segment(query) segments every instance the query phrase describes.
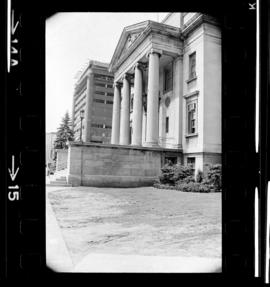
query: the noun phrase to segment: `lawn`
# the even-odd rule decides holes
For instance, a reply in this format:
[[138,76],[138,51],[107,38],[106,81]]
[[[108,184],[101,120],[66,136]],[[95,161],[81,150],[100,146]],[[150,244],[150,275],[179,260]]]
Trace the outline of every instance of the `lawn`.
[[48,197],[62,232],[65,241],[73,261],[75,264],[89,253],[132,254],[143,255],[190,256],[221,258],[221,193],[188,193],[172,190],[162,190],[151,187],[135,188],[105,188],[83,187],[72,187],[49,192]]

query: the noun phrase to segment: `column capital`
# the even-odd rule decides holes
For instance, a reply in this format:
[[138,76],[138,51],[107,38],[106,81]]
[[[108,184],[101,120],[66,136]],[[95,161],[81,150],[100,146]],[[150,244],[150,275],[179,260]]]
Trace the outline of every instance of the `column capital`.
[[150,51],[147,52],[147,56],[148,58],[150,54],[154,54],[154,53],[159,55],[159,57],[161,57],[163,53],[163,51],[159,49],[153,48],[151,48]]
[[125,73],[121,78],[122,82],[125,78],[128,82],[129,81],[133,78],[133,75],[128,73]]
[[183,60],[183,54],[176,54],[174,58],[176,60]]
[[114,82],[113,85],[114,89],[116,87],[121,88],[122,87],[122,83],[120,82]]
[[133,66],[133,70],[135,70],[137,68],[141,70],[141,71],[145,71],[147,67],[147,63],[138,62]]

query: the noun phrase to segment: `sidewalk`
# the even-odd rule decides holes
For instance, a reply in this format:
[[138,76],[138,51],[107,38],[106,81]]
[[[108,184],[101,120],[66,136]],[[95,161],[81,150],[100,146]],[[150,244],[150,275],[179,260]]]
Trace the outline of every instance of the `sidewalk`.
[[47,266],[57,272],[72,272],[73,264],[64,240],[62,236],[61,231],[56,219],[50,203],[48,199],[48,192],[63,188],[59,187],[48,187],[47,185],[46,190],[46,260]]
[[190,257],[158,256],[125,255],[103,254],[89,254],[74,268],[73,272],[114,272],[129,273],[133,272],[138,273],[212,273],[221,272],[221,259],[213,258]]

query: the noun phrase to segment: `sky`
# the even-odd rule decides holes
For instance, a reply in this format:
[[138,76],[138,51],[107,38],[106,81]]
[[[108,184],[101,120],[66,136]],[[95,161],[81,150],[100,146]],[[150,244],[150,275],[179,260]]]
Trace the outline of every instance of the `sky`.
[[46,20],[46,91],[46,132],[56,132],[66,111],[72,116],[72,101],[75,83],[76,81],[75,77],[78,72],[89,59],[109,63],[112,57],[123,29],[126,26],[147,20],[162,21],[168,13],[96,13],[90,12],[88,13],[58,13],[54,15]]

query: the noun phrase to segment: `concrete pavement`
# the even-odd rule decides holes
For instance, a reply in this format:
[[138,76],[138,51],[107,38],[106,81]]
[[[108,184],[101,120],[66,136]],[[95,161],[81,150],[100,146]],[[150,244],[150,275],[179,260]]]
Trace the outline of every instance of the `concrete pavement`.
[[100,254],[89,254],[80,262],[74,267],[73,272],[104,272],[137,273],[204,273],[221,272],[221,259],[213,258],[190,257],[164,256],[153,256],[131,255]]
[[63,189],[60,187],[50,187],[46,186],[46,260],[47,266],[55,271],[60,272],[72,272],[73,267],[73,263],[72,261],[65,242],[61,233],[61,231],[53,211],[48,199],[48,192],[57,190],[58,189]]

